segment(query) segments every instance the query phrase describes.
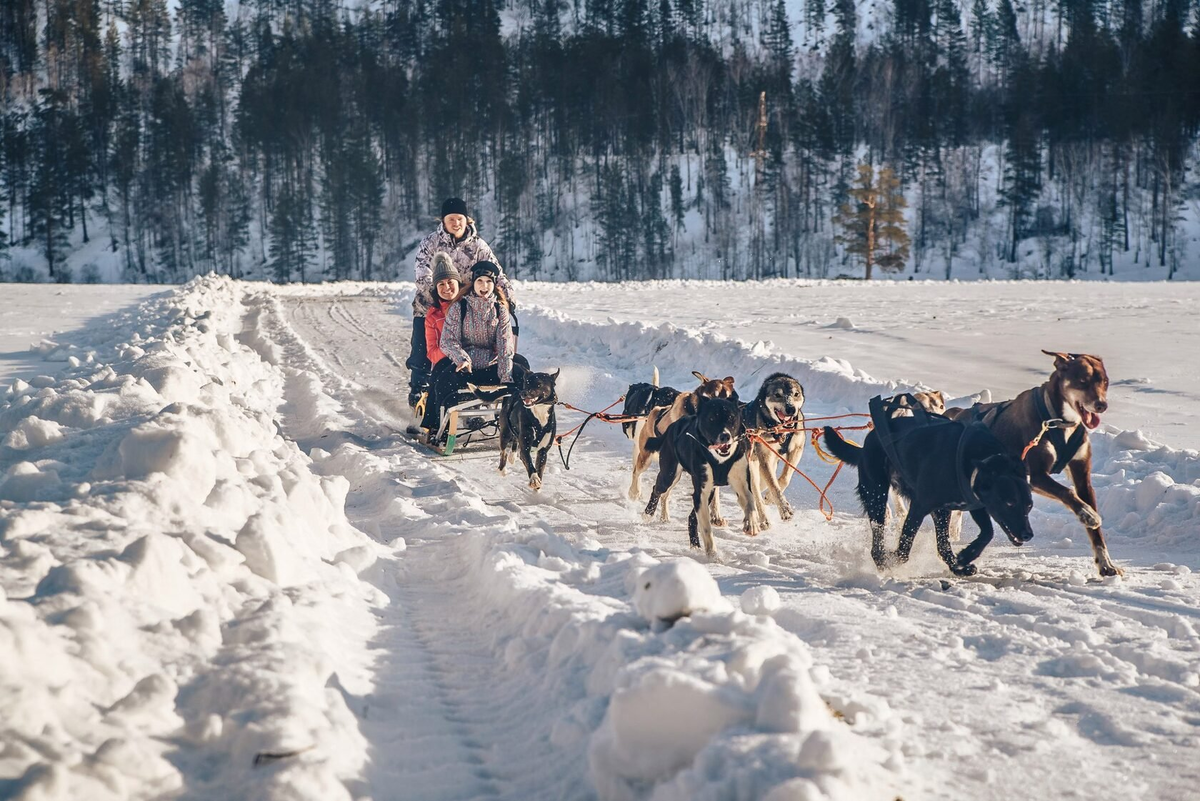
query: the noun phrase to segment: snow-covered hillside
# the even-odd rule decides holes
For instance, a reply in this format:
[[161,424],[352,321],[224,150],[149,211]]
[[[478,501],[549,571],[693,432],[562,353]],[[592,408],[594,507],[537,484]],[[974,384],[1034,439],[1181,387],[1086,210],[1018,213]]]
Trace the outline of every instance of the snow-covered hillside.
[[[1050,366],[1039,348],[1089,349],[1105,357],[1114,382],[1106,423],[1094,436],[1096,482],[1111,549],[1125,577],[1099,580],[1080,525],[1063,508],[1038,500],[1028,547],[992,544],[973,579],[951,579],[923,531],[909,566],[880,576],[871,563],[849,476],[833,485],[834,519],[827,523],[803,481],[788,488],[798,516],[752,540],[732,528],[718,534],[719,559],[706,563],[688,549],[682,521],[646,523],[626,496],[629,446],[617,427],[588,426],[566,471],[556,461],[538,494],[513,474],[498,478],[491,448],[436,459],[404,437],[409,285],[265,286],[207,277],[154,297],[113,287],[89,324],[53,314],[55,287],[6,287],[0,423],[0,796],[17,798],[834,799],[1188,798],[1200,778],[1194,755],[1200,740],[1200,452],[1169,447],[1197,436],[1193,415],[1176,429],[1149,397],[1195,398],[1200,380],[1173,368],[1195,331],[1196,291],[1148,284],[1123,301],[1106,286],[1011,284],[980,293],[958,285],[670,284],[605,287],[521,286],[522,349],[536,367],[561,367],[560,396],[580,408],[601,408],[656,366],[678,387],[692,369],[734,376],[747,393],[775,369],[804,382],[809,416],[861,410],[870,395],[916,384],[1001,397],[1040,382]],[[806,452],[800,465],[822,484],[831,469]],[[564,410],[563,429],[582,418]]]

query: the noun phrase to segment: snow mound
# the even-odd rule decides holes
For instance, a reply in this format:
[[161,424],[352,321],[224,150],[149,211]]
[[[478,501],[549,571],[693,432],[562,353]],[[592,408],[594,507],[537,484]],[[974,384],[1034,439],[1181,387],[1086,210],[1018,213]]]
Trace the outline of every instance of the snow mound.
[[682,617],[703,611],[724,612],[730,608],[729,602],[724,599],[716,582],[703,566],[691,559],[680,559],[650,567],[636,577],[636,587],[633,597],[634,606],[640,616],[652,623],[675,621]]

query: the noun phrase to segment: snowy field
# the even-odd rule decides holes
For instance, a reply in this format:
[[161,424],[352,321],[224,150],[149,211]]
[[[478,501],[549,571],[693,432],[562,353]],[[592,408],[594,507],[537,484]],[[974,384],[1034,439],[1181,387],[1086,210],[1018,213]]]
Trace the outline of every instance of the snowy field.
[[[271,287],[210,278],[152,296],[145,288],[0,285],[0,616],[0,799],[766,799],[770,801],[1059,798],[1194,799],[1200,776],[1200,421],[1196,418],[1199,284],[674,284],[520,287],[522,350],[537,368],[562,368],[561,399],[590,410],[605,406],[658,365],[665,383],[686,388],[691,369],[734,377],[745,396],[778,369],[805,384],[808,416],[864,410],[869,396],[915,386],[1002,399],[1043,381],[1052,363],[1039,349],[1096,352],[1109,366],[1111,409],[1093,436],[1095,480],[1110,550],[1125,576],[1100,580],[1082,528],[1063,507],[1037,499],[1032,543],[1018,550],[999,538],[983,554],[975,578],[951,578],[923,530],[907,567],[877,574],[848,470],[830,493],[837,512],[827,523],[805,481],[788,488],[797,517],[746,539],[731,494],[713,562],[688,550],[680,489],[671,523],[646,523],[626,496],[630,447],[616,426],[589,425],[566,471],[554,455],[543,490],[531,492],[517,469],[498,477],[494,450],[477,446],[438,460],[404,438],[409,284]],[[820,484],[831,470],[807,451],[800,465]],[[560,430],[581,419],[562,411]]]

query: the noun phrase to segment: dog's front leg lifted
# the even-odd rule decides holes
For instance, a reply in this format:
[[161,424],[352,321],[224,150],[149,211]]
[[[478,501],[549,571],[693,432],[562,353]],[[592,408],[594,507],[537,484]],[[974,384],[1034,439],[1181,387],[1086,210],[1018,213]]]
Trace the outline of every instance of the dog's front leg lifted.
[[518,439],[518,452],[521,460],[526,470],[530,488],[536,490],[541,488],[541,477],[538,473],[535,467],[530,453],[532,445],[527,431]]
[[[1068,463],[1067,469],[1075,487],[1076,494],[1088,508],[1095,512],[1096,504],[1095,492],[1091,482],[1090,450],[1084,458],[1074,460]],[[1108,552],[1098,513],[1096,513],[1094,527],[1083,521],[1093,550],[1095,563],[1101,576],[1121,575],[1123,571],[1113,562]]]
[[951,548],[950,525],[951,512],[947,510],[936,510],[932,514],[935,526],[937,549],[940,556],[954,574],[958,576],[971,576],[977,572],[976,566],[972,564],[992,538],[993,528],[986,512],[982,513],[987,522],[981,522],[973,511],[972,515],[980,527],[980,535],[956,556]]

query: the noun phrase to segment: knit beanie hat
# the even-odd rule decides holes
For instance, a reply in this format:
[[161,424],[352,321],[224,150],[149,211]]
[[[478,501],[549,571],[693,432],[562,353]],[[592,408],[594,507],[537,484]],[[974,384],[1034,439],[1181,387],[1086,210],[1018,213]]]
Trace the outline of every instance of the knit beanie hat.
[[440,218],[444,219],[447,215],[454,214],[459,214],[464,216],[468,216],[466,203],[462,198],[452,197],[445,200],[442,205]]
[[445,252],[439,252],[433,257],[432,282],[435,287],[441,281],[447,279],[453,279],[461,285],[462,281],[460,274],[454,265],[450,257]]
[[472,277],[472,282],[482,276],[488,276],[495,282],[500,274],[500,267],[493,262],[487,261],[480,261],[473,265],[471,269]]

